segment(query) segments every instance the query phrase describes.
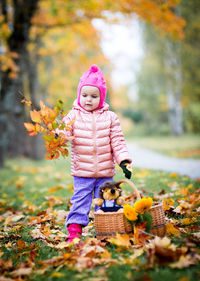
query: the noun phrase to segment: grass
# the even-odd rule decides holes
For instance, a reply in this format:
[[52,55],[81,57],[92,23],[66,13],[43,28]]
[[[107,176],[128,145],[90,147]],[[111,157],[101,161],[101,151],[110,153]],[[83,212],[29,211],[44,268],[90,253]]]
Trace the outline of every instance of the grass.
[[[73,194],[71,189],[72,179],[70,175],[70,166],[69,159],[65,160],[45,161],[33,161],[25,159],[8,160],[6,166],[0,172],[1,191],[0,208],[0,262],[3,268],[1,273],[7,278],[14,278],[10,273],[16,269],[25,268],[32,268],[32,274],[23,274],[15,277],[15,280],[32,280],[37,281],[46,280],[72,280],[105,281],[148,280],[193,281],[198,279],[199,268],[197,264],[185,268],[173,269],[168,266],[158,265],[152,267],[147,267],[147,258],[143,255],[134,263],[129,260],[130,256],[135,250],[119,248],[109,243],[106,247],[113,260],[112,262],[92,265],[93,257],[93,252],[86,259],[88,264],[82,264],[78,257],[76,263],[72,263],[73,257],[80,250],[74,249],[72,257],[69,249],[58,249],[49,246],[57,241],[64,241],[64,237],[60,237],[52,239],[48,232],[57,231],[66,235],[67,233],[64,223],[64,219],[57,221],[57,213],[60,209],[65,211],[69,209],[68,200]],[[179,177],[178,175],[166,173],[159,171],[154,171],[135,169],[133,179],[138,189],[143,190],[144,195],[153,196],[158,193],[169,193],[174,186],[185,187],[192,185],[195,190],[199,188],[199,182],[194,181],[187,177]],[[71,256],[64,265],[56,261],[48,263],[47,261],[64,254]],[[36,228],[43,231],[49,241],[43,240],[39,238],[34,238],[31,234]],[[117,172],[115,180],[124,179],[121,169],[117,167]],[[124,194],[130,194],[132,191],[128,185],[123,185]],[[7,261],[7,265],[11,259],[13,263],[6,267],[2,261]],[[174,238],[174,241],[183,242],[183,238]],[[79,262],[82,267],[81,271],[76,268]],[[15,216],[23,215],[21,219]],[[176,193],[173,198],[177,198]],[[33,220],[38,220],[36,224]],[[96,260],[100,257],[95,256]],[[14,216],[15,220],[11,221]]]
[[185,135],[177,137],[173,136],[149,136],[143,137],[145,136],[139,137],[135,136],[131,133],[130,132],[127,136],[127,140],[131,141],[136,144],[141,146],[142,147],[148,148],[167,155],[170,156],[180,158],[189,158],[200,159],[200,135]]

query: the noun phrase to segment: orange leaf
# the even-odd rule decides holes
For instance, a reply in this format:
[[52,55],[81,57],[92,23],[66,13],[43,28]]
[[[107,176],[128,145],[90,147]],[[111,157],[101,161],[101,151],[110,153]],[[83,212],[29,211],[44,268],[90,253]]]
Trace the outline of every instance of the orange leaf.
[[30,116],[33,122],[39,123],[43,122],[42,121],[41,117],[40,112],[39,112],[35,110],[34,111],[30,111]]
[[50,151],[46,153],[46,157],[44,157],[48,160],[57,159],[59,156],[59,152],[57,151],[52,151],[54,152]]
[[45,107],[44,103],[41,99],[39,103],[40,105],[40,107],[41,109]]
[[20,251],[24,249],[26,245],[26,243],[22,240],[18,240],[17,243],[18,250],[20,250]]
[[53,193],[63,188],[64,187],[60,185],[55,187],[50,187],[48,191],[48,193]]
[[36,136],[37,135],[36,126],[34,124],[30,123],[24,123],[25,128],[26,128],[29,133],[29,136]]

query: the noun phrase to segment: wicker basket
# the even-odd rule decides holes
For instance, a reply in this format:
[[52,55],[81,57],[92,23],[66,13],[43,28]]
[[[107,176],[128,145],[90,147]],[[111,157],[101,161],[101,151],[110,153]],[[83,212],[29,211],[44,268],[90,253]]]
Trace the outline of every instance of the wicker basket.
[[151,234],[156,235],[162,237],[165,235],[166,231],[166,223],[164,211],[163,205],[162,203],[158,203],[151,207],[149,212],[151,213],[152,217],[152,224],[150,232]]
[[109,238],[116,235],[116,233],[124,234],[126,233],[130,233],[132,232],[132,228],[131,224],[127,221],[124,215],[124,213],[112,212],[108,212],[104,213],[94,213],[94,217],[95,227],[96,236],[98,239],[102,239]]
[[[116,235],[116,233],[124,234],[133,232],[132,226],[131,225],[127,220],[123,212],[111,212],[101,213],[95,212],[94,215],[94,224],[95,228],[96,236],[98,239],[102,239],[109,238]],[[151,207],[150,212],[152,215],[152,225],[150,233],[154,235],[161,236],[161,237],[165,235],[165,217],[162,203],[158,204],[155,204],[157,205]],[[142,198],[141,197],[136,187],[130,180],[124,179],[118,182],[122,183],[124,182],[129,184],[133,189],[138,199]]]

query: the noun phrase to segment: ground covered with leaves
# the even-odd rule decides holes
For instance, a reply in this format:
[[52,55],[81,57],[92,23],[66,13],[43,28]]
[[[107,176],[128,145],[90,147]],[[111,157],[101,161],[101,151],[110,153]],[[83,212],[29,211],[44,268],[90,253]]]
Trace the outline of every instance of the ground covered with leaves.
[[[167,222],[165,238],[152,237],[136,245],[131,235],[119,235],[106,241],[100,241],[95,238],[93,219],[93,210],[90,214],[90,225],[84,229],[83,238],[73,245],[67,246],[65,240],[67,233],[64,223],[70,206],[69,200],[73,193],[72,177],[69,172],[70,168],[69,160],[61,160],[33,162],[25,159],[18,160],[7,162],[6,167],[0,171],[1,186],[0,213],[0,281],[41,280],[68,280],[123,281],[130,280],[135,281],[140,280],[149,281],[154,280],[171,281],[175,280],[182,281],[198,280],[200,272],[199,268],[200,254],[199,244],[200,240],[199,219],[200,201],[200,180],[192,180],[187,177],[180,177],[174,173],[170,174],[158,171],[153,171],[134,169],[133,180],[139,190],[146,196],[150,196],[155,200],[163,200]],[[123,185],[125,200],[131,200],[134,196],[129,186]],[[115,181],[124,178],[121,171],[118,167]]]

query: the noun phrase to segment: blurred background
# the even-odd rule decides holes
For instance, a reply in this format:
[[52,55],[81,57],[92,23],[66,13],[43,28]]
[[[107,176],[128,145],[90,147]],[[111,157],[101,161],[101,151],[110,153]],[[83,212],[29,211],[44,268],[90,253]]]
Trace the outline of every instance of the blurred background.
[[110,109],[114,111],[119,115],[126,138],[135,143],[178,157],[200,158],[200,44],[200,23],[199,0],[114,0],[31,0],[0,0],[0,166],[4,166],[6,158],[24,156],[40,160],[43,156],[43,143],[39,136],[29,137],[22,123],[29,121],[29,110],[21,101],[24,97],[32,102],[34,106],[38,109],[40,99],[53,108],[58,99],[63,100],[65,109],[70,109],[76,96],[80,76],[93,64],[97,64],[103,71],[107,84],[107,101],[110,105]]

